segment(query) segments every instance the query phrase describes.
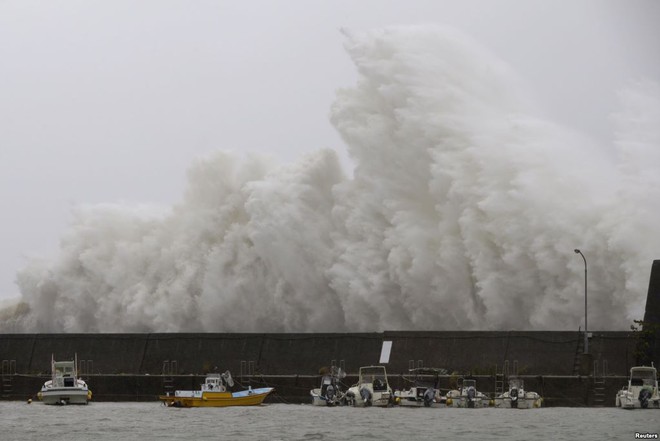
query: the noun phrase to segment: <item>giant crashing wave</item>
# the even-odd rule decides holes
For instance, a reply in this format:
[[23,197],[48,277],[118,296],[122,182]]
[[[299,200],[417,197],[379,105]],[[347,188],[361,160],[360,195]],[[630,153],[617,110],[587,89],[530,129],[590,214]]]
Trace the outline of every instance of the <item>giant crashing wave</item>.
[[458,31],[436,27],[399,27],[360,33],[346,32],[346,47],[361,76],[356,87],[339,91],[330,118],[345,141],[356,167],[352,177],[346,177],[333,150],[322,150],[278,169],[259,157],[243,159],[221,152],[192,164],[185,198],[163,215],[153,215],[138,208],[108,204],[74,209],[72,227],[62,239],[58,258],[52,261],[33,261],[16,276],[23,302],[12,312],[4,311],[3,330],[17,332],[323,332],[407,330],[577,330],[584,313],[584,265],[572,250],[581,247],[589,262],[589,321],[592,329],[623,330],[642,315],[650,266],[660,250],[660,90],[655,83],[636,83],[621,93],[622,111],[614,116],[616,156],[604,153],[585,137],[535,116],[516,76],[502,61]]

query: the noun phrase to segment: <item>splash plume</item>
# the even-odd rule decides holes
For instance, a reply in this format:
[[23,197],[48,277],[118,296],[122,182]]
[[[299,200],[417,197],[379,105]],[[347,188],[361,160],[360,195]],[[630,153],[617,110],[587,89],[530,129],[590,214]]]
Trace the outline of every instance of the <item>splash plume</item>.
[[17,274],[24,307],[4,321],[4,330],[54,332],[238,331],[352,331],[452,329],[577,329],[583,317],[583,266],[572,251],[580,247],[589,260],[591,329],[625,329],[642,314],[650,265],[660,251],[660,233],[655,226],[660,215],[660,92],[654,83],[636,83],[621,93],[622,110],[614,117],[616,154],[606,153],[586,137],[538,117],[515,73],[494,55],[455,30],[433,27],[405,27],[346,34],[346,48],[361,75],[357,86],[339,92],[330,118],[344,139],[356,167],[351,178],[345,176],[333,151],[323,150],[300,159],[297,163],[278,168],[257,157],[241,160],[224,152],[192,164],[185,198],[165,213],[153,214],[148,209],[113,205],[77,208],[56,260],[31,263]]

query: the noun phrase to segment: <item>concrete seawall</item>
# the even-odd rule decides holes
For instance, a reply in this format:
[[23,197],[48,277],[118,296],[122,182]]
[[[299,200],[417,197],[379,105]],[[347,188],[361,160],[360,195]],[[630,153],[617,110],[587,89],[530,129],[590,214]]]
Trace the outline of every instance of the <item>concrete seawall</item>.
[[[629,368],[635,364],[637,338],[631,332],[593,332],[590,341],[590,356],[587,367],[581,359],[581,334],[574,332],[535,331],[531,332],[407,332],[388,331],[383,333],[317,334],[59,334],[0,334],[0,359],[2,363],[2,398],[22,400],[34,395],[49,375],[51,354],[58,360],[72,359],[77,354],[81,374],[89,383],[96,400],[152,400],[165,390],[197,389],[207,372],[230,370],[236,379],[245,384],[268,384],[276,387],[278,393],[271,400],[307,402],[310,388],[318,387],[320,367],[336,364],[350,374],[344,382],[351,385],[360,366],[378,364],[383,341],[392,341],[391,358],[386,365],[394,388],[407,387],[402,375],[412,366],[441,367],[455,374],[441,377],[441,387],[449,389],[456,376],[476,376],[480,391],[490,394],[495,391],[495,374],[517,374],[525,379],[527,389],[536,391],[546,397],[546,405],[578,406],[598,404],[613,405],[614,393],[626,383]],[[599,381],[605,397],[604,403],[594,391],[594,380]]]

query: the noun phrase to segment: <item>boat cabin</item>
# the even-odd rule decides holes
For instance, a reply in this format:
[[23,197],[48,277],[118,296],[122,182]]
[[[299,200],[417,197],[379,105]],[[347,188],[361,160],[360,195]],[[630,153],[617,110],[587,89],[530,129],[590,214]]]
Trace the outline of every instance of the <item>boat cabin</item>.
[[524,380],[518,378],[514,378],[509,380],[509,389],[512,390],[514,389],[520,391],[520,390],[524,390]]
[[205,382],[202,386],[202,391],[206,391],[225,392],[226,390],[226,386],[222,377],[220,374],[210,374],[205,378]]
[[653,367],[632,367],[631,370],[630,382],[629,386],[644,386],[657,387],[657,378],[656,369]]
[[230,372],[227,371],[221,374],[214,373],[212,374],[208,374],[205,380],[204,384],[201,385],[201,392],[226,392],[228,388],[234,387],[234,382]]
[[461,387],[462,390],[467,390],[471,387],[476,390],[476,380],[472,379],[463,379]]
[[76,376],[75,361],[60,361],[58,362],[53,362],[53,367],[52,378],[54,387],[76,387]]
[[386,373],[385,367],[381,366],[370,366],[368,367],[361,367],[359,373],[359,384],[371,383],[373,388],[373,392],[383,391],[387,391],[389,386]]

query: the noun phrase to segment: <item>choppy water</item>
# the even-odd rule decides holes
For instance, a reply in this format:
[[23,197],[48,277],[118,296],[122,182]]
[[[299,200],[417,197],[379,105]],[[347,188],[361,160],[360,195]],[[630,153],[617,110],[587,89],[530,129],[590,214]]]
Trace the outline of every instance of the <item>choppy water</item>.
[[363,440],[435,440],[439,439],[466,440],[492,440],[505,439],[510,441],[534,439],[571,440],[635,440],[635,432],[660,433],[660,412],[651,410],[629,411],[613,408],[548,408],[532,410],[488,409],[366,408],[325,408],[306,405],[277,404],[240,408],[207,408],[187,409],[167,408],[157,403],[93,403],[87,406],[47,406],[40,403],[0,402],[1,440],[47,440],[165,440],[176,439],[199,440]]

